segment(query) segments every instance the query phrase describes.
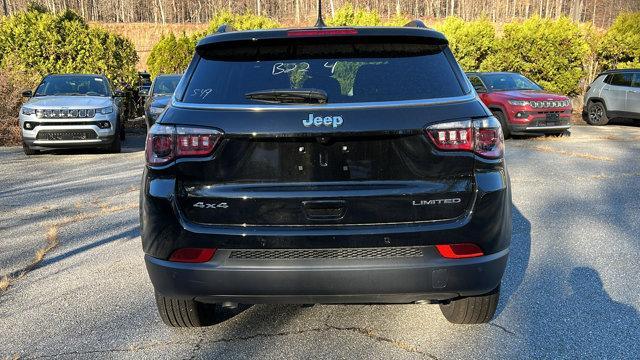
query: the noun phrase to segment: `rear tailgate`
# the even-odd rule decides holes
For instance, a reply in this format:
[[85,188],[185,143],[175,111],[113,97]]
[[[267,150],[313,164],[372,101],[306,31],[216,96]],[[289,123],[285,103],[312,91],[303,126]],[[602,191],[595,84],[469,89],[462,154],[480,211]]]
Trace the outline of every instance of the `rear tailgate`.
[[424,132],[424,126],[446,120],[469,119],[484,110],[475,102],[429,106],[429,119],[424,119],[425,107],[393,108],[366,110],[315,111],[314,115],[340,114],[344,121],[339,131],[329,128],[306,129],[302,122],[309,112],[217,112],[193,110],[167,113],[164,120],[179,123],[183,115],[205,125],[215,122],[224,133],[223,139],[210,161],[180,162],[176,168],[179,187],[177,201],[187,219],[200,224],[269,225],[374,224],[442,220],[456,218],[470,209],[474,195],[474,154],[467,152],[444,152],[436,149]]

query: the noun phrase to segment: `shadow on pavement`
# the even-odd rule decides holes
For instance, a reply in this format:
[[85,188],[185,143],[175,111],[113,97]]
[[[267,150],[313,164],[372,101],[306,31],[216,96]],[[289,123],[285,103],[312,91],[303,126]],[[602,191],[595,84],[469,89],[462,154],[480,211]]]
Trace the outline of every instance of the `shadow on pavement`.
[[135,238],[140,235],[139,231],[139,227],[136,225],[126,230],[112,236],[107,237],[97,241],[89,243],[85,245],[66,251],[63,253],[49,258],[45,258],[36,268],[42,268],[65,259],[81,253],[98,247],[109,243],[118,240],[127,240]]
[[544,282],[557,281],[564,286],[554,287],[555,291],[539,294],[539,297],[551,299],[541,306],[534,301],[520,311],[524,318],[523,324],[526,328],[526,338],[530,353],[555,358],[581,354],[589,358],[633,358],[640,354],[640,318],[637,310],[631,306],[613,300],[604,288],[603,283],[597,271],[588,267],[577,267],[572,269],[567,278],[563,279],[557,271],[545,271],[535,281]]
[[636,127],[640,127],[640,120],[629,119],[623,118],[615,118],[610,120],[608,124],[609,125],[616,125],[625,126]]
[[515,205],[512,208],[512,222],[513,229],[508,262],[501,285],[501,295],[495,317],[499,317],[524,280],[529,261],[531,250],[531,224]]

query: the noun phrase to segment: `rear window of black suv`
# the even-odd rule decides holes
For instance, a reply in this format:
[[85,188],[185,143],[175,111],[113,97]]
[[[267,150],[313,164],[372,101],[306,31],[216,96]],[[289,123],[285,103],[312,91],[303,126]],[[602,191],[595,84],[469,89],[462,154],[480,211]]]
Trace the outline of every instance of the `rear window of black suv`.
[[262,104],[259,100],[246,98],[249,93],[275,89],[280,90],[316,89],[326,92],[328,103],[350,103],[396,101],[455,97],[466,94],[457,75],[460,70],[445,45],[409,42],[404,43],[396,38],[393,42],[382,42],[370,43],[366,41],[317,44],[274,44],[229,46],[221,50],[201,51],[191,65],[194,69],[182,98],[183,102],[201,104]]

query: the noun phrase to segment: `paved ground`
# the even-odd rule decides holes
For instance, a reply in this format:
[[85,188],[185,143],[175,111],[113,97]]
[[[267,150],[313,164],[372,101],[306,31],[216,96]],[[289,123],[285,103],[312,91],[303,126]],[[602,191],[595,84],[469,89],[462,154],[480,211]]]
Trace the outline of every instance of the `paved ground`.
[[[12,286],[0,296],[0,357],[47,358],[218,358],[233,359],[256,358],[431,359],[480,358],[637,358],[640,353],[640,265],[637,259],[640,248],[640,127],[619,125],[602,128],[576,127],[571,138],[554,140],[510,140],[507,147],[514,199],[514,238],[498,314],[489,325],[464,326],[447,324],[435,305],[373,306],[255,306],[232,315],[222,324],[202,330],[176,330],[165,327],[156,315],[151,286],[144,269],[138,229],[137,208],[138,185],[143,158],[141,138],[129,140],[123,154],[60,153],[26,158],[18,148],[0,148],[0,275],[13,274]],[[20,277],[38,249],[59,243],[36,268]]]

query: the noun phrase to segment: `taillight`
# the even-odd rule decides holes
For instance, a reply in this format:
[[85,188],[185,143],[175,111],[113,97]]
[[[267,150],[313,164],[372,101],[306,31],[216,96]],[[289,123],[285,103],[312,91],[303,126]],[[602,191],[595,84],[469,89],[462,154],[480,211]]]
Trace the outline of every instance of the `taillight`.
[[494,116],[481,119],[441,123],[430,126],[426,129],[427,134],[436,147],[441,150],[454,151],[472,151],[481,156],[488,158],[498,158],[503,156],[504,152],[504,139],[500,123]]
[[436,245],[436,248],[442,257],[452,259],[457,259],[478,257],[484,255],[480,247],[474,244],[465,243],[463,244],[458,244]]
[[210,261],[213,257],[216,251],[216,248],[181,248],[175,251],[170,255],[169,261],[175,262],[194,263],[202,263]]
[[201,157],[211,155],[220,139],[222,134],[217,130],[205,128],[197,128],[168,125],[154,124],[148,132],[145,149],[147,164],[155,166],[166,164],[176,159],[183,157]]
[[455,122],[443,123],[430,126],[427,130],[428,135],[438,148],[444,150],[467,150],[469,151],[473,149],[473,132],[471,128],[471,121],[457,121]]

